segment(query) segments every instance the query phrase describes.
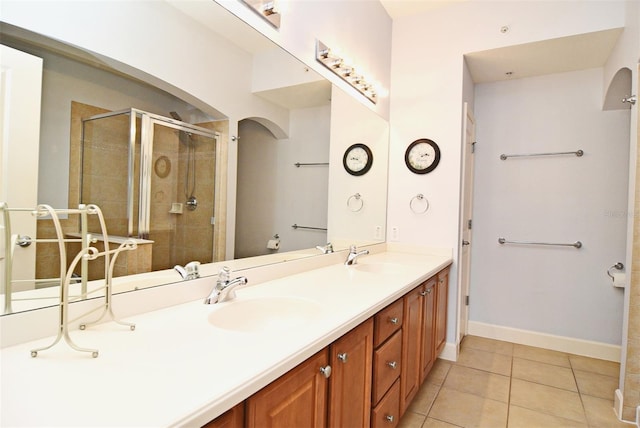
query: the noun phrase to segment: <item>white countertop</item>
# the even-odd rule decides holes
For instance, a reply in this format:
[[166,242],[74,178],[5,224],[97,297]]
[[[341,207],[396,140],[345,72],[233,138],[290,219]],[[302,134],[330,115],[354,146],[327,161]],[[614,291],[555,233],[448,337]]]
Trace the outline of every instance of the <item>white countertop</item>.
[[[451,256],[386,252],[361,258],[358,266],[332,265],[238,289],[236,300],[215,305],[205,305],[199,300],[131,317],[123,320],[136,323],[136,331],[110,322],[82,331],[71,331],[71,337],[78,346],[99,349],[98,359],[72,349],[63,341],[32,359],[30,349],[51,344],[53,337],[4,348],[0,354],[1,373],[0,426],[118,426],[195,426],[204,424],[262,388],[331,343],[426,279],[451,263]],[[235,303],[253,299],[264,299],[266,305],[274,297],[293,297],[315,301],[320,309],[312,321],[286,323],[271,331],[267,326],[256,332],[239,332],[215,327],[208,322],[209,315]],[[251,283],[251,272],[245,274]],[[382,266],[379,270],[367,266]]]

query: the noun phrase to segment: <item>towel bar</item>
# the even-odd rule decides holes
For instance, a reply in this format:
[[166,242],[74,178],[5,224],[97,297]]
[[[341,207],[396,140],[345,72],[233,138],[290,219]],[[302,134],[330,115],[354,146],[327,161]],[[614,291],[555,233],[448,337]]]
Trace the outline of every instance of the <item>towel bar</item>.
[[550,243],[542,242],[520,241],[510,241],[501,237],[497,240],[499,244],[514,244],[533,245],[556,246],[567,246],[574,247],[578,249],[582,247],[581,241],[577,241],[573,243]]

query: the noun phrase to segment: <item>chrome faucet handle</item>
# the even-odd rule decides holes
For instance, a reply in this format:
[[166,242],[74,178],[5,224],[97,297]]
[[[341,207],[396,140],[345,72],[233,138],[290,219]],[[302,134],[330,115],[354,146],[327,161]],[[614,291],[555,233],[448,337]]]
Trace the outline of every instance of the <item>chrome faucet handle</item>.
[[217,282],[220,283],[225,283],[229,282],[230,276],[231,271],[229,267],[225,266],[219,271],[218,275],[218,279]]
[[184,268],[187,274],[187,278],[190,279],[195,279],[200,277],[199,269],[200,263],[199,261],[193,261],[188,263],[187,263]]

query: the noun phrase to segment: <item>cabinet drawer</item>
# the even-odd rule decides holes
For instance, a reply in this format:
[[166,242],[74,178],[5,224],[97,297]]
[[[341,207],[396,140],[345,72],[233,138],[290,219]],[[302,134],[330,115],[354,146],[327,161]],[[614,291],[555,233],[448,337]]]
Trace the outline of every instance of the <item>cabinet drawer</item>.
[[374,369],[373,394],[373,404],[377,403],[386,393],[400,375],[401,371],[402,335],[399,330],[386,342],[375,351],[373,365]]
[[372,428],[393,428],[398,425],[400,417],[400,380],[398,378],[389,391],[377,406],[372,410],[371,424]]
[[375,317],[374,334],[374,347],[378,346],[382,343],[396,331],[399,330],[402,325],[403,315],[403,301],[400,299],[379,312]]

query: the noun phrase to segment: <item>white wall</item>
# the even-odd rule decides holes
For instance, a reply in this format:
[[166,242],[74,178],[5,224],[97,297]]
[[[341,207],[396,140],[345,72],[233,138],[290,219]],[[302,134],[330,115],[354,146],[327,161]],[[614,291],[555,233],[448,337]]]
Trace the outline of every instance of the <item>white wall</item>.
[[[381,3],[377,1],[328,1],[324,0],[283,1],[278,4],[281,15],[281,28],[276,29],[239,1],[231,0],[214,0],[278,44],[331,82],[344,90],[361,104],[374,111],[385,119],[389,118],[389,99],[390,81],[391,35],[392,21]],[[378,82],[382,93],[375,105],[368,100],[316,61],[315,56],[316,39],[321,41],[353,64],[359,72],[370,82]]]
[[[394,20],[393,30],[391,92],[391,126],[389,179],[388,228],[399,226],[399,241],[442,247],[458,248],[460,239],[458,235],[458,213],[459,209],[463,86],[463,54],[471,52],[625,26],[625,3],[616,1],[547,2],[531,1],[506,2],[496,1],[455,2],[445,8],[436,9],[420,15],[405,17]],[[443,154],[440,166],[433,172],[425,176],[416,176],[406,169],[403,158],[406,147],[416,138],[431,138],[440,145]],[[408,200],[419,191],[429,198],[432,206],[426,216],[415,216],[407,208]],[[448,322],[451,327],[457,325],[457,254],[451,279]],[[455,342],[455,328],[448,328],[447,340],[450,344]],[[499,32],[502,25],[509,25],[511,30],[505,34]]]
[[[328,230],[329,241],[346,245],[385,241],[385,229],[387,194],[388,136],[388,123],[379,116],[359,103],[346,93],[334,86],[331,103],[331,141],[329,183],[329,210],[332,214],[329,219]],[[356,143],[364,143],[371,149],[373,156],[373,163],[369,172],[360,176],[353,176],[347,173],[343,166],[343,157],[346,149]],[[350,197],[357,193],[361,195],[362,207],[353,198],[347,206]]]
[[[582,71],[476,85],[476,136],[475,172],[470,321],[619,345],[621,340],[623,290],[614,288],[605,271],[614,263],[625,260],[629,135],[629,111],[602,111],[602,68]],[[580,240],[583,248],[498,245],[498,237],[515,240],[570,243]],[[570,156],[498,159],[501,153],[507,154],[573,151],[583,149],[583,157]]]
[[267,241],[277,233],[280,237],[280,252],[296,250],[326,244],[327,234],[321,231],[295,230],[291,227],[294,223],[307,226],[325,228],[327,224],[328,166],[311,166],[296,168],[295,163],[307,163],[328,162],[329,152],[329,139],[330,105],[291,110],[290,138],[278,140],[263,126],[253,121],[242,121],[239,127],[240,140],[238,146],[238,190],[237,197],[235,258],[269,254],[275,252],[266,248]]

